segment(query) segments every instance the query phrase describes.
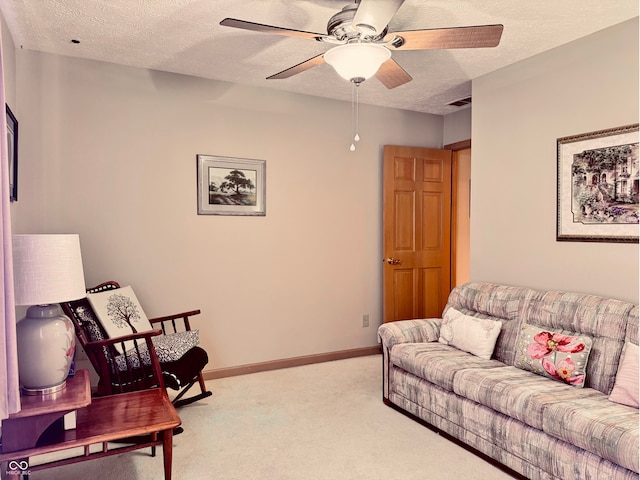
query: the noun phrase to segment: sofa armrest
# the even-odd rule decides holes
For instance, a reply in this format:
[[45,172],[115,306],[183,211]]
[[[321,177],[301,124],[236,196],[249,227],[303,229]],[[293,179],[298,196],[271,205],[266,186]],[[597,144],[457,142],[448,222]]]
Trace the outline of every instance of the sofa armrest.
[[389,349],[397,344],[406,343],[414,343],[433,342],[438,341],[440,328],[442,322],[442,318],[431,318],[429,319],[419,319],[398,321],[386,323],[380,326],[378,330],[378,335],[383,345]]
[[440,326],[442,322],[442,318],[430,318],[428,319],[419,319],[405,320],[386,323],[382,325],[378,328],[378,336],[382,342],[383,360],[383,398],[388,400],[390,387],[389,382],[389,371],[391,367],[390,354],[391,350],[394,345],[405,343],[416,343],[437,342],[439,337]]

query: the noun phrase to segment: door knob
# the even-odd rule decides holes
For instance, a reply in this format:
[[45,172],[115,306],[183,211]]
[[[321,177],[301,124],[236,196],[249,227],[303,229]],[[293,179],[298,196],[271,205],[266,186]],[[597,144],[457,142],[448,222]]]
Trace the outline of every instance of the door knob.
[[391,265],[397,265],[401,264],[401,260],[393,258],[394,257],[390,257],[386,259],[386,262]]

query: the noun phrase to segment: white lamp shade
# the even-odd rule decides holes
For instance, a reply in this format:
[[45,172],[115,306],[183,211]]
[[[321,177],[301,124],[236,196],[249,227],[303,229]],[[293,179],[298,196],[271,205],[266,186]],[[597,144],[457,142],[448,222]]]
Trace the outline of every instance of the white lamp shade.
[[349,81],[359,83],[369,78],[375,74],[383,63],[387,61],[391,56],[391,52],[383,46],[369,43],[353,43],[335,47],[325,53],[324,58],[325,62],[332,66],[341,77]]
[[38,234],[36,235],[13,235],[14,285],[15,301],[16,305],[38,305],[51,304],[83,298],[86,294],[79,238],[78,234]]

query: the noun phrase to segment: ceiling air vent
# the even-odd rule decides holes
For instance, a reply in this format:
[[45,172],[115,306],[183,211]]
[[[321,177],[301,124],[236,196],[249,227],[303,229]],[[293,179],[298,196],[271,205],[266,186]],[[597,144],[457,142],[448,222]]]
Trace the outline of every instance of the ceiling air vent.
[[471,96],[456,100],[447,104],[448,106],[452,106],[461,107],[466,105],[470,105],[472,101]]

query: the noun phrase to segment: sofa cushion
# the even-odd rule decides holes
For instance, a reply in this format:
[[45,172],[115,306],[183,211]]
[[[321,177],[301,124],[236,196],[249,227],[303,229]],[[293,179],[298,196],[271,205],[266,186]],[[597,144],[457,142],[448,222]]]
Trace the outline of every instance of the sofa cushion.
[[552,331],[543,327],[523,323],[516,342],[516,353],[514,366],[578,387],[583,387],[585,382],[587,360],[591,349],[592,341],[590,337],[582,335],[577,336],[567,335],[562,332]]
[[453,390],[453,380],[456,373],[468,368],[494,368],[505,367],[502,363],[495,360],[486,360],[438,342],[416,343],[400,344],[393,347],[390,353],[391,363],[417,376],[448,390]]
[[448,308],[442,322],[438,341],[446,345],[450,345],[454,347],[485,359],[490,359],[494,350],[495,344],[501,329],[502,322],[497,320],[483,319],[467,315],[453,308]]
[[613,389],[609,397],[610,401],[637,408],[639,407],[639,350],[638,346],[628,341],[625,346]]
[[639,417],[637,409],[621,405],[608,401],[607,396],[603,394],[595,397],[586,398],[548,405],[543,414],[543,432],[568,442],[633,471],[639,472],[639,457],[638,453],[640,448],[638,423]]
[[593,396],[602,395],[602,393],[592,389],[577,389],[561,383],[552,381],[542,376],[511,366],[506,366],[500,369],[471,369],[460,372],[455,376],[453,389],[456,394],[486,406],[538,429],[542,429],[543,421],[543,411],[548,405],[572,399],[585,398]]

